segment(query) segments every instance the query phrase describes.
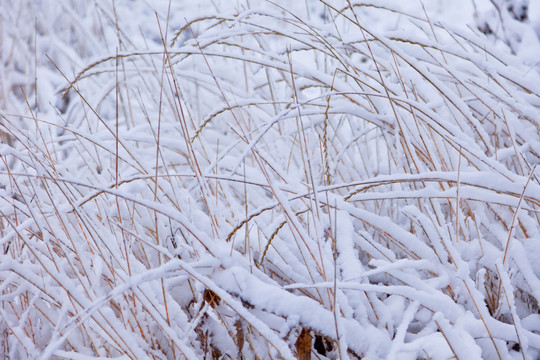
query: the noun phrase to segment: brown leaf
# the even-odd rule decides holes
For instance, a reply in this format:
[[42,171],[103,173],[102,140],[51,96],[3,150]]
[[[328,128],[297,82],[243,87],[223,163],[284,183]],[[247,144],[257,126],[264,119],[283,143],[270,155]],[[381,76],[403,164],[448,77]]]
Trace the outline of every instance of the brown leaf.
[[219,305],[220,301],[220,299],[218,295],[214,292],[212,290],[206,289],[205,290],[203,296],[204,301],[205,301],[213,308],[214,308]]
[[242,347],[243,349],[245,339],[244,338],[244,334],[241,320],[237,319],[234,325],[235,325],[236,331],[236,343],[238,350],[238,351],[239,356],[242,352]]
[[296,348],[296,355],[299,360],[310,360],[311,356],[312,336],[310,330],[306,329],[307,328],[303,328],[295,344]]

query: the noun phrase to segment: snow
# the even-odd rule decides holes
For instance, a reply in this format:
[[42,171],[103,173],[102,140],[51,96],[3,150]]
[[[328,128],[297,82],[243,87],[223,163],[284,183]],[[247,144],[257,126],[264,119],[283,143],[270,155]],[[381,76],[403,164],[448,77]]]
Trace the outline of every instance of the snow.
[[[12,359],[212,359],[216,358],[425,359],[537,359],[540,355],[539,303],[540,299],[540,168],[540,6],[537,0],[508,0],[404,1],[286,0],[115,1],[1,0],[0,13],[0,348]],[[300,354],[307,345],[312,354]]]

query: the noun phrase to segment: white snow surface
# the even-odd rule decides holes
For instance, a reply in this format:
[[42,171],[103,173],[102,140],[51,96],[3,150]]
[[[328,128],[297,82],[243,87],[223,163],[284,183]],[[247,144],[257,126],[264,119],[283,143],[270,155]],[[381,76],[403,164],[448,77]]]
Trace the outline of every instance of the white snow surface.
[[540,1],[534,0],[393,1],[389,0],[198,0],[112,1],[0,0],[0,346],[6,359],[536,359],[540,357],[540,126]]

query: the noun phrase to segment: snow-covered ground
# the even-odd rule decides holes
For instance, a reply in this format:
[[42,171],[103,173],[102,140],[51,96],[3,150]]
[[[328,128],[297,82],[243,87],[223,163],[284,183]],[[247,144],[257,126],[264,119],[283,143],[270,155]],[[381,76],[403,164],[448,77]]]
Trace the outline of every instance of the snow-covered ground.
[[536,359],[540,357],[540,168],[540,0],[393,1],[313,0],[298,1],[226,0],[174,1],[0,0],[0,351],[5,359],[481,359]]

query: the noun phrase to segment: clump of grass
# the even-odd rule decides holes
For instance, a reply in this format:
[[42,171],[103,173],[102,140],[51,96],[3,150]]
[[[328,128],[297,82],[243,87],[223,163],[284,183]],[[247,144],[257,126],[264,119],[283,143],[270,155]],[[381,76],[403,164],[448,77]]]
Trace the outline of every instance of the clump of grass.
[[[498,358],[539,356],[540,338],[533,324],[538,308],[539,271],[534,260],[538,249],[540,193],[536,169],[539,153],[538,73],[520,65],[519,59],[485,43],[483,36],[438,22],[424,13],[411,13],[386,5],[320,0],[309,9],[264,2],[226,12],[206,9],[204,15],[178,24],[170,7],[163,6],[153,19],[153,37],[138,35],[122,17],[125,7],[95,7],[100,28],[92,39],[99,43],[101,33],[114,33],[120,45],[82,63],[73,75],[54,57],[47,66],[56,73],[59,93],[67,96],[56,113],[31,101],[41,91],[36,87],[18,100],[28,106],[17,115],[2,114],[2,130],[11,141],[1,147],[0,234],[1,343],[7,358],[77,358],[77,353],[95,357],[164,358],[424,358],[480,356]],[[400,30],[389,31],[376,25],[376,18],[397,19]]]

